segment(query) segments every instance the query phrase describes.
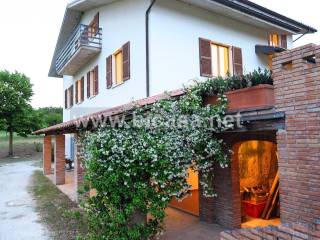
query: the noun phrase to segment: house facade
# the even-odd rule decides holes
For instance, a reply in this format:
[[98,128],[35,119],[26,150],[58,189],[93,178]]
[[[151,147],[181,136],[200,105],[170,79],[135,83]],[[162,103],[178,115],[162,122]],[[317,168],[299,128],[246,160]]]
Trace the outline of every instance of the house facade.
[[[70,3],[67,7],[48,76],[63,78],[64,104],[63,123],[49,128],[37,131],[36,134],[45,134],[44,147],[44,174],[51,175],[51,140],[55,142],[55,157],[53,173],[54,182],[58,185],[66,184],[65,157],[75,160],[74,180],[76,188],[82,182],[83,170],[80,163],[83,157],[82,149],[75,141],[79,129],[91,129],[94,120],[118,115],[132,108],[132,100],[141,105],[151,104],[167,95],[162,92],[169,91],[173,98],[183,94],[182,87],[195,81],[217,76],[240,75],[251,72],[259,67],[277,70],[278,76],[285,73],[279,65],[291,69],[296,60],[273,62],[273,56],[281,52],[291,52],[294,35],[312,33],[317,30],[248,1],[242,0],[109,0],[78,0]],[[242,227],[244,217],[250,222],[255,214],[251,210],[257,211],[262,205],[261,201],[248,196],[254,192],[265,191],[263,207],[269,210],[265,207],[269,191],[275,190],[273,200],[279,204],[279,178],[286,179],[286,169],[282,169],[285,157],[282,150],[281,134],[287,129],[286,116],[293,106],[281,107],[281,84],[277,84],[277,92],[273,86],[258,86],[230,102],[230,106],[236,106],[229,113],[240,112],[246,127],[225,133],[221,136],[234,152],[230,168],[215,170],[218,199],[207,199],[203,197],[199,188],[198,176],[191,173],[189,181],[194,195],[182,203],[172,202],[172,206],[199,217],[201,221],[217,223],[223,226],[235,228]],[[273,205],[266,214],[274,216],[276,224],[283,222],[292,221],[286,209]],[[299,55],[299,59],[313,62],[313,53],[306,59]],[[275,91],[278,95],[278,102],[273,98]],[[85,120],[89,123],[86,126],[79,124]],[[245,167],[257,164],[257,169]],[[260,157],[250,158],[253,152]],[[300,80],[292,78],[292,82]],[[243,93],[242,89],[236,93]],[[230,100],[233,93],[229,93]]]

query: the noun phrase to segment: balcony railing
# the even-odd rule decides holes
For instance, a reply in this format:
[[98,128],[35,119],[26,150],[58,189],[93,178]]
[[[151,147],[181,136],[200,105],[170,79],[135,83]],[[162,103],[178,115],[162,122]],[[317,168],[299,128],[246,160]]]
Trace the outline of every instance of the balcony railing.
[[[80,24],[75,30],[69,39],[66,43],[66,45],[58,55],[56,62],[56,68],[57,72],[61,75],[67,75],[74,74],[77,69],[81,67],[79,64],[83,63],[101,51],[102,43],[102,32],[101,28],[91,27],[86,25]],[[84,49],[85,51],[80,52]]]

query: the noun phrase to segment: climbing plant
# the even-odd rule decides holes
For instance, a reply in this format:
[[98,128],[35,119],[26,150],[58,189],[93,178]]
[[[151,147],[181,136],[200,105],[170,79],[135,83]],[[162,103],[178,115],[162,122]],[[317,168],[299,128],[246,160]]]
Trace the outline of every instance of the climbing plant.
[[[227,107],[227,100],[225,94],[227,83],[223,78],[215,78],[202,82],[196,82],[191,86],[185,88],[186,93],[178,98],[167,98],[148,106],[138,107],[126,115],[130,116],[126,121],[120,122],[115,126],[107,124],[94,131],[84,133],[81,142],[84,148],[85,156],[85,192],[95,188],[96,194],[85,200],[83,206],[89,222],[89,232],[85,239],[116,239],[121,240],[148,239],[155,238],[162,233],[165,210],[172,198],[182,199],[188,195],[191,187],[186,180],[188,176],[188,168],[201,174],[200,183],[204,195],[208,197],[215,197],[212,170],[216,163],[225,168],[228,164],[228,152],[224,151],[224,143],[214,135],[233,127],[231,123],[224,121]],[[209,95],[218,95],[218,105],[203,106],[203,98]]]

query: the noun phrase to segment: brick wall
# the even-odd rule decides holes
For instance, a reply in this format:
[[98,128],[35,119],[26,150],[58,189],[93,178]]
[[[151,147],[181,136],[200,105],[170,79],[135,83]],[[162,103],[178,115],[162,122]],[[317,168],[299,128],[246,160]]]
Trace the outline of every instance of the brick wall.
[[236,240],[240,239],[253,240],[274,240],[279,239],[290,240],[294,239],[295,240],[301,240],[305,239],[312,240],[316,240],[320,239],[320,222],[315,222],[314,224],[310,225],[300,223],[286,224],[277,227],[271,226],[263,228],[245,229],[225,231],[221,233],[221,240]]
[[45,136],[43,139],[43,171],[44,175],[48,175],[51,174],[51,151],[52,153],[51,144],[51,136]]
[[57,135],[55,138],[55,165],[54,176],[55,184],[57,185],[61,185],[65,184],[65,136],[63,135]]
[[[275,99],[277,111],[284,111],[286,116],[286,130],[279,131],[277,135],[279,158],[280,180],[281,214],[282,223],[290,223],[298,221],[304,223],[308,223],[312,224],[316,218],[320,217],[320,46],[310,44],[299,48],[294,49],[278,55],[274,58],[273,65],[273,74],[275,89]],[[305,58],[315,55],[317,63],[308,63]]]

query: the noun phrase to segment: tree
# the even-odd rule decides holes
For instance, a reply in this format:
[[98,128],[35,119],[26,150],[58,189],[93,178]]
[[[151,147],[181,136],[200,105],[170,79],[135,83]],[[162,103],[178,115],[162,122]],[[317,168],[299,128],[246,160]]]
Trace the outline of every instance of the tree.
[[16,133],[21,136],[25,137],[29,134],[39,126],[39,120],[38,115],[33,109],[30,104],[31,98],[33,96],[32,85],[29,78],[25,75],[21,73],[17,72],[11,73],[7,71],[0,71],[0,120],[0,128],[5,131],[9,132],[9,151],[8,155],[13,157],[13,134]]
[[42,128],[44,128],[55,125],[63,122],[63,109],[60,107],[45,107],[43,108],[39,108],[37,111],[42,121]]

